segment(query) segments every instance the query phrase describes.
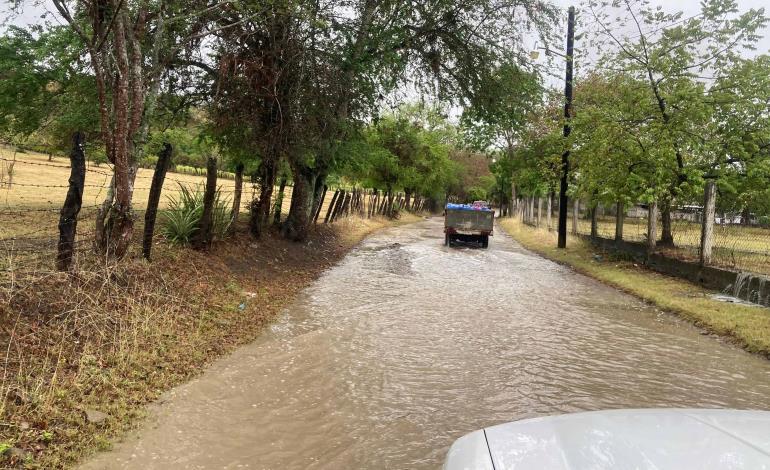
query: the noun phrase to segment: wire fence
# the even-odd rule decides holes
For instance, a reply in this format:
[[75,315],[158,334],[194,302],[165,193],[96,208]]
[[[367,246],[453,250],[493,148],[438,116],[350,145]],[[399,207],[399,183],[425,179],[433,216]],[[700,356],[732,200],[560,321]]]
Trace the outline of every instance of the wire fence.
[[[770,275],[770,228],[754,217],[738,214],[716,212],[713,221],[713,237],[711,245],[711,256],[708,265],[733,270]],[[670,224],[670,239],[665,239],[664,220],[659,212],[657,219],[657,237],[655,251],[680,260],[698,263],[701,259],[701,243],[704,221],[704,208],[698,205],[672,206]],[[622,241],[648,244],[649,206],[640,204],[623,210]],[[577,218],[574,211],[574,200],[568,209],[568,228],[570,232],[586,236],[592,235],[592,213],[585,201],[578,204]],[[617,219],[617,208],[598,205],[596,209],[596,237],[611,240],[616,239]],[[537,221],[537,202],[531,203],[525,197],[520,204],[527,224],[547,229],[548,212],[543,202],[539,225]],[[555,231],[558,215],[558,203],[553,201],[551,219],[551,229]],[[528,205],[534,206],[533,217],[528,216]]]
[[[56,259],[58,250],[60,213],[69,187],[70,166],[67,160],[50,161],[47,155],[28,153],[14,153],[0,146],[0,274],[2,283],[15,282],[22,277],[34,274],[50,274],[56,272]],[[79,269],[89,266],[103,266],[105,261],[95,251],[97,215],[111,185],[112,169],[109,165],[90,165],[86,169],[81,209],[78,215],[73,261]],[[383,192],[358,188],[340,187],[326,190],[321,205],[315,214],[320,224],[357,214],[365,218],[385,213],[387,198]],[[185,188],[197,186],[202,190],[206,180],[205,172],[187,170],[184,174],[169,172],[164,179],[154,237],[162,241],[163,213]],[[136,176],[133,196],[134,232],[132,251],[141,253],[141,244],[153,170],[139,168]],[[281,193],[279,184],[273,190],[270,203],[272,221],[285,219],[290,210],[294,187],[288,182]],[[243,181],[239,213],[248,214],[253,201],[260,196],[260,184]],[[231,205],[236,192],[235,180],[220,176],[216,185],[226,204]],[[403,194],[394,194],[391,203],[399,208],[418,209],[418,201],[412,200],[406,208],[407,200]],[[281,197],[280,208],[276,207],[276,200]],[[419,210],[423,203],[420,199]]]

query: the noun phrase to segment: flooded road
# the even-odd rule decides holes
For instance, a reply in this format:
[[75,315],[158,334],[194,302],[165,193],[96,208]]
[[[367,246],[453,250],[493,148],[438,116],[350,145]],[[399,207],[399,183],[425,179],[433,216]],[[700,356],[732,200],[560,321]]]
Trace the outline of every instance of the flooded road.
[[770,409],[770,361],[747,354],[640,302],[524,250],[498,230],[487,250],[444,247],[440,218],[388,230],[365,241],[303,294],[257,341],[213,365],[202,377],[169,393],[144,430],[88,464],[85,468],[176,469],[439,469],[448,446],[461,435],[485,426],[521,418],[575,411],[631,407],[725,407]]

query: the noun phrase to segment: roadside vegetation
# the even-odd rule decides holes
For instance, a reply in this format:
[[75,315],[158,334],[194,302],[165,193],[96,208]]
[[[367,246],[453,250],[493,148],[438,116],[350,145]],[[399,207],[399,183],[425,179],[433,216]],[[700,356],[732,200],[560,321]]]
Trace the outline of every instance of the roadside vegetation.
[[[646,230],[647,243],[667,247],[685,243],[672,230],[676,207],[699,205],[709,187],[717,191],[716,211],[739,214],[762,232],[770,219],[770,57],[749,52],[768,21],[763,10],[739,11],[734,0],[705,0],[697,17],[651,8],[644,2],[584,2],[581,12],[575,101],[570,117],[564,119],[561,92],[549,88],[547,77],[564,68],[551,52],[562,47],[560,10],[546,0],[312,1],[52,0],[36,25],[16,21],[41,1],[9,0],[10,21],[0,21],[0,317],[0,344],[5,352],[0,388],[0,465],[39,468],[66,468],[131,425],[144,404],[197,372],[207,362],[250,338],[297,292],[369,231],[438,211],[449,201],[493,200],[506,216],[518,213],[556,192],[564,153],[570,150],[569,197],[584,203],[598,228],[597,208],[645,206],[662,230]],[[723,310],[695,309],[711,301],[689,289],[686,296],[661,288],[660,304],[735,338],[751,350],[766,353],[765,326],[754,311],[724,304]],[[587,248],[574,242],[564,255],[588,270]],[[619,283],[631,283],[633,269],[610,271]],[[601,51],[598,61],[582,64],[590,50]],[[757,249],[768,251],[763,231]],[[565,123],[573,127],[568,139],[562,135]]]
[[637,263],[598,249],[588,241],[571,236],[566,250],[556,248],[556,233],[545,229],[537,229],[510,218],[499,221],[503,229],[526,248],[554,261],[571,267],[579,272],[638,297],[664,310],[681,316],[708,331],[725,337],[747,350],[770,358],[770,316],[764,307],[721,301],[714,298],[715,292],[705,289],[687,281],[656,273]]
[[296,294],[370,232],[390,225],[418,220],[415,216],[403,215],[400,220],[350,218],[312,231],[306,245],[285,241],[275,231],[265,235],[255,246],[245,223],[240,223],[226,243],[218,244],[207,254],[181,246],[165,246],[150,265],[138,258],[100,269],[79,272],[77,276],[53,274],[0,290],[5,336],[0,409],[0,442],[4,465],[46,469],[68,467],[94,451],[108,449],[112,439],[134,426],[144,413],[144,406],[157,399],[162,392],[195,376],[212,360],[253,339]]
[[41,2],[16,0],[4,4],[11,17],[0,20],[0,258],[0,343],[4,352],[0,388],[0,467],[67,468],[135,423],[145,404],[193,375],[214,358],[251,339],[294,295],[368,232],[439,210],[446,200],[476,198],[491,178],[488,153],[471,144],[450,110],[483,100],[498,66],[533,74],[533,66],[518,60],[525,35],[550,40],[557,9],[544,1],[323,2],[296,0],[220,2],[196,1],[51,0],[44,15],[29,15]]
[[[574,59],[577,69],[569,118],[565,118],[563,89],[537,93],[538,77],[500,68],[490,93],[501,96],[465,110],[469,133],[483,145],[499,150],[491,167],[496,179],[486,188],[488,196],[497,200],[504,213],[525,212],[527,223],[534,223],[536,212],[558,206],[563,155],[568,155],[568,211],[579,210],[582,234],[592,233],[591,220],[606,238],[642,240],[653,251],[662,249],[674,256],[738,270],[766,273],[770,255],[770,55],[755,46],[769,24],[765,9],[741,9],[734,0],[710,0],[702,3],[698,14],[687,16],[674,6],[656,7],[644,2],[585,2],[578,8],[577,43]],[[540,50],[552,61],[558,56],[547,43]],[[598,220],[601,214],[615,216],[609,228]],[[701,226],[707,222],[715,226],[707,229],[701,249]],[[637,220],[625,219],[633,211]]]

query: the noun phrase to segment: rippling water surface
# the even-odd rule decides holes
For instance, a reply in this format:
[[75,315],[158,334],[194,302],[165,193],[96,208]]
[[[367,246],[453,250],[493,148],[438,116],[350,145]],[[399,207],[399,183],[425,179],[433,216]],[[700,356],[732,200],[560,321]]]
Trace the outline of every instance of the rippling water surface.
[[632,407],[721,407],[770,409],[770,363],[715,339],[632,298],[525,251],[498,231],[487,250],[443,247],[440,218],[392,229],[368,239],[312,286],[260,339],[215,364],[200,378],[169,393],[145,429],[109,453],[98,456],[86,468],[176,469],[243,468],[272,469],[439,469],[448,446],[461,435],[487,425],[529,417],[575,411]]

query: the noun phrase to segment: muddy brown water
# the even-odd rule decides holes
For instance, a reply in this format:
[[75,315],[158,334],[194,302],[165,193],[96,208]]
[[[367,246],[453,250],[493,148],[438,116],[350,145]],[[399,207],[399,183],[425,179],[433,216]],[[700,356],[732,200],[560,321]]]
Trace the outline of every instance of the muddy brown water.
[[212,365],[203,376],[166,394],[142,430],[85,465],[86,469],[439,469],[448,446],[461,435],[485,426],[521,418],[586,410],[634,407],[694,407],[770,409],[770,362],[741,351],[637,300],[526,251],[498,230],[488,250],[444,247],[440,218],[387,230],[369,238],[307,290],[258,340]]

